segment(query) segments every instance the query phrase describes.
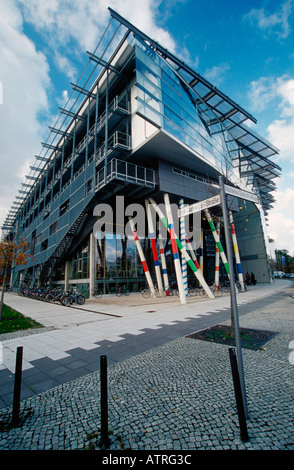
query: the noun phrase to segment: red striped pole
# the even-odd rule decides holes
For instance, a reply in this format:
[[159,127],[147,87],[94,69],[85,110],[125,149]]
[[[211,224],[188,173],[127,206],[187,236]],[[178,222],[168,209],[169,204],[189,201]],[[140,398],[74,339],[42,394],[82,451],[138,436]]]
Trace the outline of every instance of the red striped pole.
[[135,228],[133,220],[130,217],[129,220],[131,228],[135,242],[140,258],[146,278],[148,285],[153,296],[155,296],[155,290],[154,286],[148,267],[142,248],[136,231]]
[[158,225],[158,237],[160,253],[162,268],[163,275],[164,285],[166,296],[169,296],[170,294],[168,276],[167,271],[166,262],[163,245],[161,229]]
[[163,287],[161,275],[160,268],[157,251],[155,234],[154,229],[152,218],[148,201],[146,199],[145,203],[147,215],[148,227],[150,237],[153,256],[155,268],[155,272],[157,281],[157,286],[162,296],[163,291]]

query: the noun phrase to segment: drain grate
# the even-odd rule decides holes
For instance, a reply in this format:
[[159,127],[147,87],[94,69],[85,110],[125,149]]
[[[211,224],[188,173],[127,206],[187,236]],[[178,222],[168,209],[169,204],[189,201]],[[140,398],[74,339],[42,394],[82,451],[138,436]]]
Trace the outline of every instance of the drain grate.
[[[200,340],[224,344],[231,346],[235,346],[235,340],[234,335],[230,326],[226,325],[216,325],[212,327],[186,336],[188,338],[198,339]],[[240,333],[241,347],[254,350],[257,350],[261,348],[271,339],[278,334],[277,332],[262,330],[258,330],[247,328],[240,328]]]

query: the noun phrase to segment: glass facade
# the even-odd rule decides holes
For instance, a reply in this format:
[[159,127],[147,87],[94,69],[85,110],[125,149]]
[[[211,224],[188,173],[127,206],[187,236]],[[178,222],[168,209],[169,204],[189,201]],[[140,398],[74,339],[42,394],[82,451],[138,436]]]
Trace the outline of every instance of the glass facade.
[[197,106],[197,102],[183,81],[169,65],[150,48],[137,40],[135,47],[138,112],[175,137],[185,144],[198,154],[198,156],[222,173],[233,176],[233,167],[229,151],[229,139],[223,126],[219,125],[219,133],[211,134],[202,116],[206,113],[204,109]]

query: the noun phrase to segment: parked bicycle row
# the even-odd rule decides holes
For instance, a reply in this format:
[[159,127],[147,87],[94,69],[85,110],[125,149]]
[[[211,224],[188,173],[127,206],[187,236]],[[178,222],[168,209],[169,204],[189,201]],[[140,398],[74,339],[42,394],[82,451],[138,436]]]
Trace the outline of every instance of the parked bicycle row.
[[69,306],[73,304],[83,305],[85,302],[85,297],[76,290],[72,290],[64,291],[60,289],[33,288],[24,288],[18,290],[18,295],[27,297],[33,299],[48,302],[55,303],[59,303],[65,306]]
[[[215,297],[219,297],[226,293],[230,291],[230,281],[225,281],[222,283],[211,283],[210,288],[213,293]],[[173,295],[179,296],[179,291],[175,282],[173,285],[169,287],[167,292],[159,289],[155,286],[154,291],[157,298],[163,297],[167,295],[168,296],[175,296]],[[196,284],[188,288],[188,296],[193,297],[198,295],[202,297],[207,297],[207,294],[204,288],[198,284]],[[148,298],[152,296],[152,292],[148,285],[140,289],[140,292],[144,298]],[[247,287],[244,282],[244,288],[239,281],[235,283],[238,292],[247,292]]]

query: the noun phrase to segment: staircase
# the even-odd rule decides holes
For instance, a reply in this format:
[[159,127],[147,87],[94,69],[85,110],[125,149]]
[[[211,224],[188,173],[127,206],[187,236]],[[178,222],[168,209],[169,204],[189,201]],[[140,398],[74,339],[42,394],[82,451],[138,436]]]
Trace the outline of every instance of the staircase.
[[40,285],[44,285],[48,283],[52,274],[54,268],[58,262],[63,256],[72,239],[77,233],[81,225],[87,210],[83,210],[73,224],[65,236],[56,248],[50,257],[49,260],[44,263],[40,268],[40,276],[39,274]]

